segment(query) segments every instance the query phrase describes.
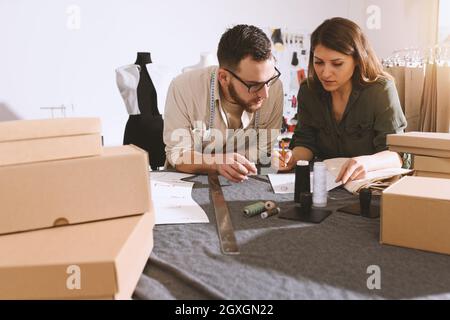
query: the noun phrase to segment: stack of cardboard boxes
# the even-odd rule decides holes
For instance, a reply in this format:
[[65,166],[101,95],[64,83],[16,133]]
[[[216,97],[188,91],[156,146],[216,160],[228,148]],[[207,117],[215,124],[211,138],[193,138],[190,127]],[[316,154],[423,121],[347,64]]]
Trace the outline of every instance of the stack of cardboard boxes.
[[73,118],[6,122],[0,123],[0,299],[130,299],[153,246],[153,233],[154,219],[148,180],[148,157],[146,152],[134,146],[102,147],[99,118]]
[[387,142],[391,151],[413,153],[413,166],[415,170],[415,176],[405,177],[384,191],[382,196],[381,217],[381,242],[383,243],[441,253],[450,254],[450,134],[440,133],[411,132],[403,134],[388,135]]
[[450,179],[450,133],[408,132],[410,133],[388,135],[387,140],[390,150],[400,152],[407,152],[413,154],[413,166],[416,176],[425,177],[446,178]]

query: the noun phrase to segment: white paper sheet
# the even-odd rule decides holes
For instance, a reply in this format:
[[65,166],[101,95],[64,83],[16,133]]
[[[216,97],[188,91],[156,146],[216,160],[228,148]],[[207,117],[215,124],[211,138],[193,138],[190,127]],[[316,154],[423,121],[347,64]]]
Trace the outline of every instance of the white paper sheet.
[[[270,180],[273,189],[276,194],[283,194],[294,193],[295,187],[295,174],[269,174],[268,176]],[[331,173],[327,171],[327,192],[341,185],[341,182],[335,183],[335,177]],[[313,173],[311,173],[310,178],[310,184],[311,192],[313,189]]]
[[[159,172],[155,171],[157,172],[150,172],[152,179],[156,180],[165,181],[173,181],[178,182],[182,179],[194,176],[192,174],[188,174],[175,172]],[[183,182],[185,181],[180,181]]]
[[200,223],[209,223],[209,219],[204,211],[192,198],[191,194],[194,183],[182,181],[180,179],[192,176],[191,175],[171,172],[150,172],[150,180],[152,199],[155,211],[155,224],[177,224]]

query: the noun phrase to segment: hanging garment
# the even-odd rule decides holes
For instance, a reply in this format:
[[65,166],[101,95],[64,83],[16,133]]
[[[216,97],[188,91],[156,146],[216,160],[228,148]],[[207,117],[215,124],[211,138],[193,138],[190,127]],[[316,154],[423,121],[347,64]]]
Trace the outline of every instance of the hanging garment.
[[305,69],[301,69],[297,71],[297,78],[299,85],[305,80],[306,80],[306,73]]
[[405,76],[404,77],[405,81],[404,92],[404,110],[405,116],[407,120],[407,128],[404,130],[407,132],[420,130],[420,113],[424,84],[425,74],[425,70],[424,66],[419,66],[417,67],[405,67],[404,72]]
[[424,85],[420,114],[420,131],[427,132],[436,132],[437,101],[437,69],[435,63],[430,63],[426,65]]
[[[152,170],[156,170],[160,167],[164,166],[166,157],[165,154],[165,145],[163,141],[163,119],[157,107],[157,93],[146,67],[144,63],[142,66],[134,64],[117,69],[117,84],[126,105],[129,115],[130,115],[125,128],[123,145],[133,144],[147,151],[149,155],[149,160]],[[139,69],[139,73],[135,72]]]
[[450,65],[438,65],[437,68],[437,121],[436,128],[437,126],[437,132],[450,133]]

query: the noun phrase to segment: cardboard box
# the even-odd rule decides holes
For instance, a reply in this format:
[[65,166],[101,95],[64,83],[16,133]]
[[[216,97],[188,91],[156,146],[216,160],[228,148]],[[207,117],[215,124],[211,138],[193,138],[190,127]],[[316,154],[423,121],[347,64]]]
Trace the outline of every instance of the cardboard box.
[[441,253],[450,254],[450,180],[446,179],[441,179],[421,177],[405,177],[388,188],[383,192],[381,204],[381,243]]
[[0,236],[0,299],[106,299],[130,299],[140,276],[153,247],[153,236],[154,216],[152,211],[142,215],[82,224],[8,235]]
[[450,158],[450,133],[440,133],[418,132],[407,132],[409,133],[387,135],[387,143],[389,147],[389,150],[397,152],[406,152],[418,155],[432,156],[437,157]]
[[148,156],[146,152],[134,146],[105,147],[101,156],[0,167],[0,234],[31,230],[50,227],[57,225],[73,224],[139,214],[149,211],[150,203]]
[[450,158],[427,157],[423,156],[414,156],[414,169],[418,171],[434,172],[439,173],[443,173],[450,174]]
[[29,120],[23,120],[0,122],[0,166],[44,161],[82,157],[100,155],[102,152],[101,129],[100,119],[96,118],[65,118],[61,119]]
[[448,173],[433,172],[425,171],[415,171],[414,175],[420,177],[427,177],[445,179],[450,179],[450,174]]

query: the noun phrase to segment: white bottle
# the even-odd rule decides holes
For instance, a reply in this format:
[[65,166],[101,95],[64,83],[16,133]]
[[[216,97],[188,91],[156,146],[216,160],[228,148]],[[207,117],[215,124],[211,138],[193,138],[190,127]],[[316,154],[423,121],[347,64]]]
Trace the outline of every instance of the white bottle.
[[324,162],[315,162],[313,172],[313,206],[316,207],[322,208],[327,206],[327,194],[328,196],[327,187],[327,170],[326,166]]

